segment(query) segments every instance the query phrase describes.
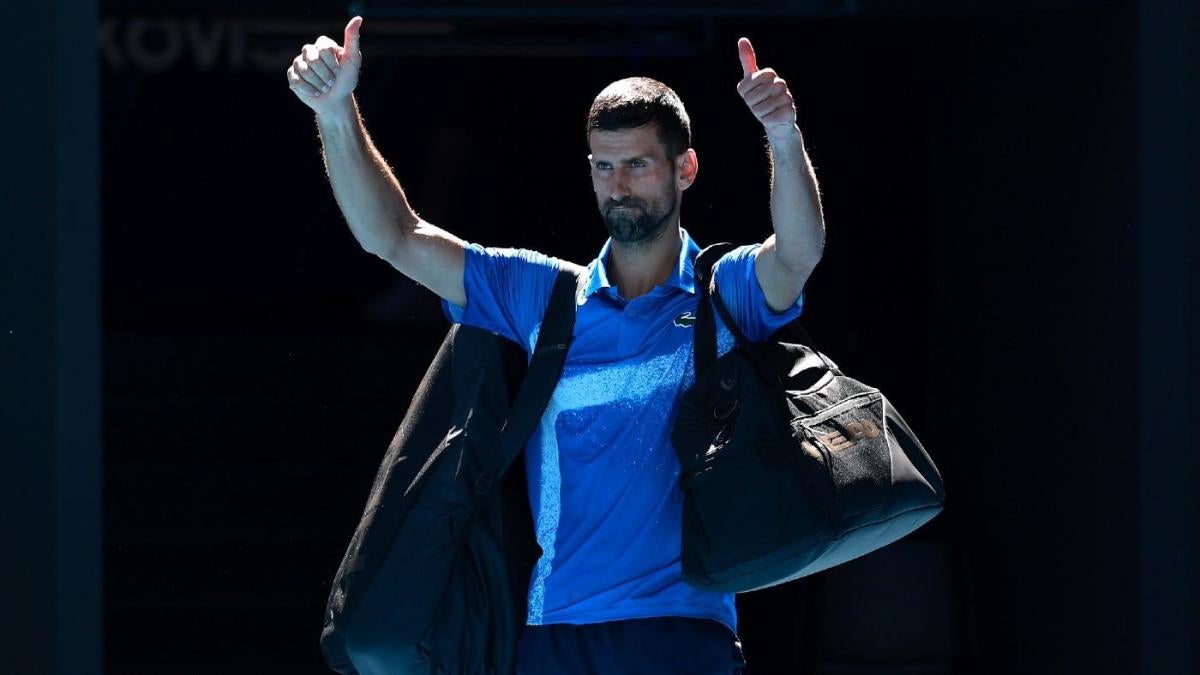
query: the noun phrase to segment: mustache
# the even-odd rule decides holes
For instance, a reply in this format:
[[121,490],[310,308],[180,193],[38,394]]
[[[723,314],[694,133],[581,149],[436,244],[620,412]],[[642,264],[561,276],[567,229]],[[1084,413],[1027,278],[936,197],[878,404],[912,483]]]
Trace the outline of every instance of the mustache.
[[606,202],[605,209],[610,210],[617,207],[625,207],[636,206],[645,209],[639,200],[628,199],[619,202],[613,201]]

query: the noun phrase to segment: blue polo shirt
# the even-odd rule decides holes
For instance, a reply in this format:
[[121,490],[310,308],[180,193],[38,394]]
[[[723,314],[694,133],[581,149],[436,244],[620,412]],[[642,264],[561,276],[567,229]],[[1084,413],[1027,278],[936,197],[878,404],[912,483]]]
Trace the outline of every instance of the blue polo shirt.
[[[669,439],[679,398],[694,383],[693,328],[698,299],[692,267],[700,248],[683,229],[678,263],[667,281],[641,297],[626,301],[609,282],[606,270],[611,239],[587,268],[588,283],[577,295],[577,317],[562,373],[544,415],[526,446],[527,481],[537,540],[543,551],[533,570],[529,584],[527,624],[588,623],[660,616],[698,617],[719,621],[737,633],[734,594],[702,591],[683,583],[681,573],[682,494],[679,485],[680,464]],[[520,344],[531,354],[559,268],[558,259],[525,249],[487,248],[472,243],[467,247],[464,279],[466,307],[442,301],[450,320],[487,329]],[[788,309],[778,314],[769,308],[754,270],[756,244],[739,247],[717,261],[714,280],[734,320],[751,340],[762,340],[801,313],[804,294]],[[719,355],[731,349],[735,339],[717,316]]]

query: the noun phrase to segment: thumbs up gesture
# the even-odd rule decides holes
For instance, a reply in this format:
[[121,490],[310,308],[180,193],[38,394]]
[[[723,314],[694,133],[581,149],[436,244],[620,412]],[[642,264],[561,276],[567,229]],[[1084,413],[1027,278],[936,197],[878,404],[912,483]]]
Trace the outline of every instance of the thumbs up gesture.
[[294,59],[287,71],[289,87],[299,99],[319,114],[330,110],[351,94],[357,84],[362,57],[359,45],[359,33],[363,20],[361,16],[354,16],[344,29],[344,47],[323,34],[312,44],[305,44],[300,54]]
[[793,97],[785,82],[772,68],[758,69],[754,48],[748,38],[742,37],[738,41],[739,53],[744,78],[737,84],[737,90],[754,115],[763,125],[768,138],[772,140],[781,140],[800,133],[796,123],[797,115]]

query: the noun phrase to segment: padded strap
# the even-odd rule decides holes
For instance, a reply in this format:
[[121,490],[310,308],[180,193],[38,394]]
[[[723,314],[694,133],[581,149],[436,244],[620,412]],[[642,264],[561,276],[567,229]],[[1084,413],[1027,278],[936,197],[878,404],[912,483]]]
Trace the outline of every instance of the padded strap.
[[723,255],[734,248],[733,244],[726,242],[706,246],[698,255],[693,266],[694,279],[700,296],[697,309],[697,317],[694,329],[694,351],[695,371],[697,379],[717,358],[716,324],[709,304],[712,270],[716,262]]
[[544,412],[557,383],[571,340],[576,314],[576,294],[584,278],[582,267],[563,261],[545,312],[532,357],[499,438],[497,452],[488,456],[496,460],[495,465],[489,465],[483,474],[476,478],[476,493],[481,495],[487,492],[496,476],[502,476],[520,453]]
[[[717,359],[716,324],[708,301],[710,297],[723,322],[735,337],[737,344],[745,346],[753,344],[745,335],[729,313],[712,281],[713,266],[725,254],[737,247],[731,243],[723,242],[708,246],[699,253],[694,264],[694,272],[700,294],[694,336],[694,349],[695,371],[697,377]],[[816,348],[811,338],[800,324],[798,318],[779,329],[771,339],[804,344],[818,354],[831,368],[836,369]],[[749,351],[755,351],[751,348],[746,350],[748,356],[762,372],[770,373],[764,362]],[[771,382],[772,378],[766,376],[766,381]]]

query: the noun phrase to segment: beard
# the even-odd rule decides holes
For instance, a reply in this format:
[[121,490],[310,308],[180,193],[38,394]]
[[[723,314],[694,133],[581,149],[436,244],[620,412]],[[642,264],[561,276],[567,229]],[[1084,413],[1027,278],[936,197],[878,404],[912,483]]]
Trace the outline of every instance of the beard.
[[[612,240],[625,244],[645,244],[657,240],[665,230],[669,219],[675,210],[677,198],[673,188],[651,204],[634,197],[630,197],[620,202],[608,201],[602,205],[602,215]],[[629,208],[615,208],[622,206]]]

